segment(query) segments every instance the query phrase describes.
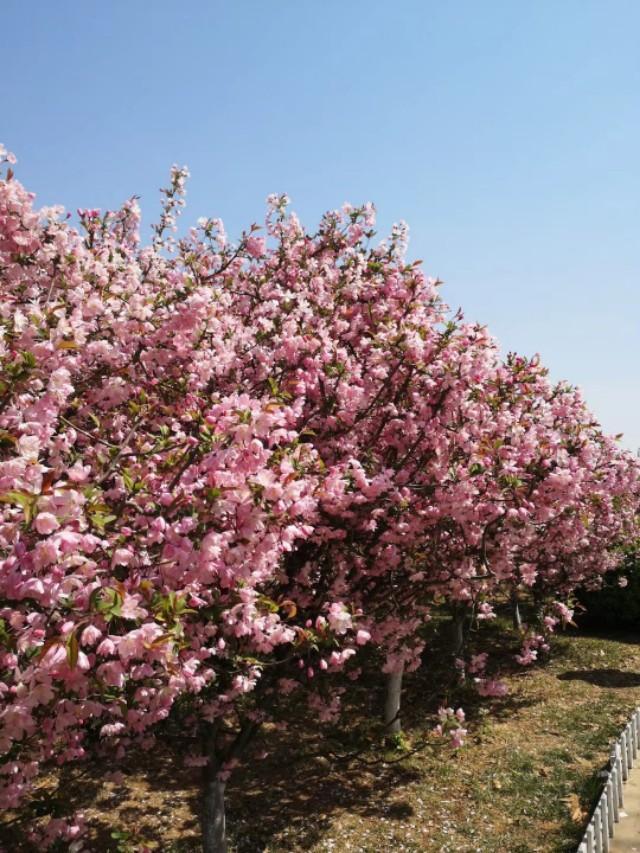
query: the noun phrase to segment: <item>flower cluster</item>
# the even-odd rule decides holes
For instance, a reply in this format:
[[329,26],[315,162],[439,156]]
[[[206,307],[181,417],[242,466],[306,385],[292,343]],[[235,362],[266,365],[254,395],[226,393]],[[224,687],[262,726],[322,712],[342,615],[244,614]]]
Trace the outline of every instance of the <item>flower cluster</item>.
[[[356,677],[362,649],[380,649],[385,672],[418,667],[430,612],[442,601],[475,608],[479,618],[492,619],[495,600],[518,586],[557,603],[548,610],[546,629],[572,616],[563,603],[578,584],[593,584],[616,563],[615,549],[635,536],[639,466],[597,426],[574,387],[551,384],[537,359],[501,358],[486,328],[451,315],[439,294],[440,284],[405,259],[407,228],[398,224],[387,241],[375,244],[373,206],[328,212],[314,235],[305,231],[282,195],[270,197],[264,237],[253,227],[233,246],[218,219],[204,219],[182,239],[173,236],[188,172],[175,167],[151,246],[141,246],[135,198],[116,211],[80,210],[78,230],[56,209],[34,210],[33,199],[8,169],[0,185],[0,749],[0,804],[13,807],[25,795],[43,764],[81,759],[95,748],[122,754],[133,738],[149,746],[158,726],[180,714],[183,731],[218,738],[205,762],[217,757],[221,779],[231,772],[247,732],[286,706],[289,694],[304,690],[320,720],[335,719],[344,687],[336,672]],[[486,678],[478,661],[472,667],[484,696],[502,696],[504,685]],[[546,642],[535,630],[525,642],[521,662],[530,662]],[[452,739],[460,744],[465,733],[458,713]],[[15,160],[0,148],[2,164]]]

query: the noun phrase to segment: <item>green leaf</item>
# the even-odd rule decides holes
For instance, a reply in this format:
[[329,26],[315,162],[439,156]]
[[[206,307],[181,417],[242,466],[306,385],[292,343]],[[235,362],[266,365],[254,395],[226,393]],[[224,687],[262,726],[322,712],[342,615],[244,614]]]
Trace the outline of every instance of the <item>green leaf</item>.
[[69,636],[66,646],[67,650],[67,659],[70,667],[75,667],[78,661],[79,649],[78,639],[76,631],[73,631]]
[[121,473],[122,479],[126,489],[130,492],[133,491],[135,482],[134,478],[128,468],[125,468]]
[[89,513],[89,516],[92,523],[99,531],[103,532],[106,526],[116,520],[117,516],[112,514],[108,514],[98,510]]
[[332,363],[324,365],[324,371],[327,376],[332,377],[342,377],[346,371],[346,367],[344,363],[339,361],[335,361]]
[[90,601],[94,608],[108,619],[120,616],[123,599],[122,595],[115,589],[108,587],[94,591],[91,596]]
[[270,598],[264,595],[260,595],[257,602],[259,606],[263,608],[272,613],[276,613],[279,609],[279,605],[274,601]]
[[5,503],[15,504],[21,507],[23,511],[25,524],[29,525],[35,514],[37,504],[38,496],[31,493],[11,491],[0,496],[0,502]]
[[7,629],[7,624],[4,619],[0,619],[0,645],[6,648],[13,648],[13,639],[11,635]]
[[[0,430],[0,447],[9,447],[16,444],[17,440],[15,436],[5,430]],[[2,393],[2,390],[0,386],[0,393]]]

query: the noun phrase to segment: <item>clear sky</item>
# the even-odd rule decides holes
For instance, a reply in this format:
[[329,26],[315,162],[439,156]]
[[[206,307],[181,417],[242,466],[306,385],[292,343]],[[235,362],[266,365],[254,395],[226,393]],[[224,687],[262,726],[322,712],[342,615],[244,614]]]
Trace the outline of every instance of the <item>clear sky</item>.
[[0,50],[3,84],[0,111],[0,140],[18,156],[17,176],[46,204],[111,208],[134,193],[141,195],[147,224],[158,211],[158,190],[174,161],[191,167],[187,218],[222,216],[232,236],[262,216],[267,194],[287,191],[304,223],[313,227],[322,211],[349,202],[375,201],[382,231],[401,218],[411,224],[411,256],[423,258],[427,272],[445,279],[444,298],[472,318],[487,324],[506,350],[540,354],[554,376],[581,386],[590,405],[608,431],[625,433],[624,444],[640,448],[640,4],[637,0],[450,0],[197,0],[187,3],[134,0],[80,3],[73,0],[4,0],[0,9]]

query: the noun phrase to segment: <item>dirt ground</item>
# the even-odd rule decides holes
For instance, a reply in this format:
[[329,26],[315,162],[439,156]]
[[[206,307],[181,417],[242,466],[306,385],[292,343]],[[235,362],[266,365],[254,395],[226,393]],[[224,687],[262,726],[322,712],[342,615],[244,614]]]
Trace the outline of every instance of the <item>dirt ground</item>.
[[[405,737],[396,750],[385,749],[364,724],[340,742],[327,736],[321,742],[302,724],[283,735],[265,731],[260,745],[270,754],[232,778],[228,787],[228,823],[233,853],[321,853],[395,853],[399,851],[526,853],[575,850],[600,785],[597,774],[607,760],[609,745],[640,700],[640,635],[600,637],[576,634],[558,639],[550,662],[527,670],[512,669],[505,679],[511,692],[504,699],[466,699],[469,735],[463,748],[456,751],[424,738],[442,693],[437,657],[407,681],[404,699]],[[92,764],[48,776],[35,801],[20,814],[7,814],[0,838],[7,851],[29,851],[22,831],[43,816],[81,809],[90,828],[84,850],[108,853],[139,853],[145,849],[170,853],[198,851],[198,771],[184,767],[174,749],[166,743],[145,754],[132,754],[124,764],[122,781],[109,780],[107,766]],[[352,752],[354,745],[363,752],[354,760],[335,760],[335,752]]]

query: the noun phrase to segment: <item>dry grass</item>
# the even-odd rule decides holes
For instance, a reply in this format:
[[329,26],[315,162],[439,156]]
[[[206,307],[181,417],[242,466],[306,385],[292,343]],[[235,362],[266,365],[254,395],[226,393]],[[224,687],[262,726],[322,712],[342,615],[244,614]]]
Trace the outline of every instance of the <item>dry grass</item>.
[[[296,851],[347,853],[391,853],[397,851],[480,851],[484,853],[527,853],[574,850],[598,787],[597,771],[606,763],[609,744],[640,700],[640,637],[574,636],[559,639],[549,664],[508,674],[509,696],[498,701],[456,696],[450,687],[448,700],[464,699],[469,715],[469,738],[464,748],[456,753],[433,744],[412,755],[399,750],[384,751],[374,727],[362,716],[362,725],[345,736],[335,731],[323,744],[309,738],[304,727],[294,728],[285,736],[267,732],[264,737],[270,756],[230,782],[228,814],[233,848],[238,853],[290,853]],[[182,768],[168,747],[129,760],[122,785],[102,780],[103,767],[87,767],[81,777],[76,770],[65,771],[63,779],[50,777],[36,805],[21,817],[30,822],[39,815],[81,808],[91,828],[88,850],[132,853],[144,845],[164,853],[198,850],[197,773]],[[408,686],[405,698],[405,750],[420,744],[444,689],[442,679],[449,666],[437,648]],[[0,831],[0,837],[10,851],[30,849],[19,841],[20,820]],[[347,762],[326,759],[327,749],[343,752],[365,747],[360,759]]]

